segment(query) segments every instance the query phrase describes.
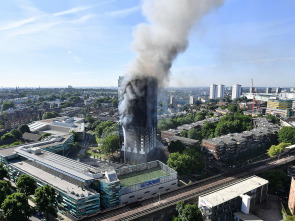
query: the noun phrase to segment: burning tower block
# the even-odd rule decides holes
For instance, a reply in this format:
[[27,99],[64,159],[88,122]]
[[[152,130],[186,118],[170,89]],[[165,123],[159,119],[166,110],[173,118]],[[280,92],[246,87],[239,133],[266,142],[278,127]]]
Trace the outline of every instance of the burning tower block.
[[140,163],[147,162],[149,154],[152,150],[156,148],[157,115],[157,95],[158,87],[157,80],[152,77],[138,77],[128,81],[124,82],[124,80],[121,76],[119,79],[119,97],[120,121],[121,155],[125,163]]

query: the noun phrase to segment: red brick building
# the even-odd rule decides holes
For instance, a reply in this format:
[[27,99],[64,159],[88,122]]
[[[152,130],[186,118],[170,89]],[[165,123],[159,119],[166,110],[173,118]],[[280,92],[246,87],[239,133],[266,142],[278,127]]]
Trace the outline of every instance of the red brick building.
[[288,206],[293,216],[295,212],[295,181],[293,177],[292,176],[291,182],[290,191],[289,195]]

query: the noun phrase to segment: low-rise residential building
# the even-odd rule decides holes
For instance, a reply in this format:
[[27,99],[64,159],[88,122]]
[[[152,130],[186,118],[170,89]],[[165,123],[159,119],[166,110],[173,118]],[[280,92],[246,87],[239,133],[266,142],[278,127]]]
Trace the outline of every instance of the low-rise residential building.
[[250,214],[256,204],[260,204],[261,202],[265,201],[267,197],[268,185],[268,181],[257,176],[251,176],[251,177],[244,179],[232,184],[200,196],[198,200],[198,206],[203,216],[203,220],[208,221],[223,221],[234,220],[234,217],[241,217],[241,215],[239,216],[238,212],[242,212],[244,214]]
[[250,149],[257,148],[260,146],[273,143],[275,140],[278,132],[280,128],[276,125],[269,122],[264,118],[257,118],[253,121],[255,128],[250,131],[245,131],[241,133],[236,133],[225,135],[218,137],[210,139],[206,139],[202,141],[202,147],[203,151],[207,152],[209,156],[214,156],[215,159],[220,160],[226,160],[232,157],[236,157],[241,153]]

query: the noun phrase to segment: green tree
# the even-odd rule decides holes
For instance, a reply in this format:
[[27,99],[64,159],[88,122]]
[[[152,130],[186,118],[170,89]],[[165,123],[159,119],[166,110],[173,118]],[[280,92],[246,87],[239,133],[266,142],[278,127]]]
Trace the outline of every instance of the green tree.
[[284,127],[279,131],[278,136],[279,143],[280,142],[295,144],[295,128],[289,127]]
[[54,112],[46,112],[44,113],[42,118],[45,119],[55,118],[55,117],[59,116],[58,113],[57,113],[53,111]]
[[280,189],[290,190],[289,189],[290,181],[290,177],[288,177],[286,173],[284,171],[280,170],[273,169],[268,171],[267,171],[262,174],[262,177],[269,181],[269,188],[273,191],[277,191]]
[[186,130],[183,130],[183,132],[182,130],[180,134],[182,134],[180,135],[187,138],[188,136],[188,131]]
[[202,154],[191,148],[188,149],[184,150],[183,154],[177,153],[171,153],[169,156],[167,163],[168,166],[174,169],[178,172],[179,175],[187,175],[193,173],[197,173],[201,172],[204,167],[204,163],[202,158]]
[[186,148],[186,147],[181,141],[177,140],[175,141],[171,141],[169,145],[168,144],[168,149],[169,153],[173,153],[177,152],[182,153]]
[[97,132],[98,137],[102,137],[103,134],[109,129],[114,126],[114,123],[111,121],[106,121],[101,123],[95,128],[96,134]]
[[95,119],[91,116],[93,115],[87,114],[85,119],[87,123],[88,122],[91,123],[91,124],[95,122]]
[[16,129],[13,129],[10,131],[11,135],[12,133],[15,139],[20,139],[22,136],[22,134],[20,130]]
[[120,139],[118,134],[110,134],[102,141],[101,150],[102,153],[107,155],[111,153],[113,153],[112,154],[120,149],[120,143],[119,139]]
[[53,213],[55,212],[54,207],[55,202],[56,204],[56,194],[54,188],[53,188],[48,185],[45,185],[35,190],[35,195],[34,193],[35,199],[35,203],[37,211],[44,212],[46,213],[47,220],[48,218],[48,213]]
[[74,142],[77,142],[78,140],[78,133],[75,131],[73,130],[70,132],[73,136]]
[[290,146],[292,144],[290,143],[282,143],[284,142],[280,143],[279,145],[273,145],[269,148],[267,152],[270,157],[273,157],[281,153],[285,148],[286,147]]
[[13,194],[8,196],[4,201],[1,206],[4,219],[5,218],[11,221],[26,221],[32,215],[32,211],[28,203],[28,200],[25,194],[19,193],[15,193]]
[[270,120],[273,124],[278,124],[280,121],[281,120],[273,115],[268,114],[267,116],[266,114],[266,119]]
[[23,124],[19,126],[18,129],[19,130],[20,130],[23,135],[25,132],[31,133],[29,132],[31,132],[29,126],[25,124]]
[[0,181],[0,205],[4,202],[5,198],[9,195],[12,194],[11,186],[9,182],[5,181]]
[[2,103],[1,110],[2,112],[8,109],[13,108],[14,108],[14,103],[11,101],[5,101]]
[[43,133],[41,136],[41,140],[45,139],[47,137],[53,135],[50,133]]
[[14,139],[15,138],[13,134],[9,133],[4,134],[1,138],[1,140],[7,140]]
[[178,213],[178,216],[175,220],[174,218],[173,221],[203,221],[201,212],[195,204],[183,204],[185,203],[181,201],[177,203],[176,208],[176,209]]
[[229,111],[234,113],[238,111],[238,109],[239,109],[237,105],[229,105],[228,109]]
[[196,129],[193,128],[189,130],[188,133],[188,138],[198,140],[202,140],[202,135],[201,131],[196,130]]
[[194,119],[195,122],[203,120],[206,118],[206,112],[200,112],[198,113],[197,113]]
[[0,180],[1,180],[5,179],[3,178],[8,176],[8,173],[6,169],[2,163],[0,163]]
[[34,193],[37,188],[37,184],[35,180],[31,177],[28,175],[23,174],[21,175],[20,175],[17,181],[16,185],[19,192],[23,193],[27,196],[34,194]]

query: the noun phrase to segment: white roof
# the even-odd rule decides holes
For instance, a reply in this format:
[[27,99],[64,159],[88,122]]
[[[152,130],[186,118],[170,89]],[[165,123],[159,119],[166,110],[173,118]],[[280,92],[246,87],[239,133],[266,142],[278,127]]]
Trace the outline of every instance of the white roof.
[[268,184],[268,181],[257,176],[253,176],[246,179],[245,179],[233,184],[214,191],[201,196],[200,196],[199,200],[205,201],[207,206],[211,208],[228,201],[253,190],[266,184]]

